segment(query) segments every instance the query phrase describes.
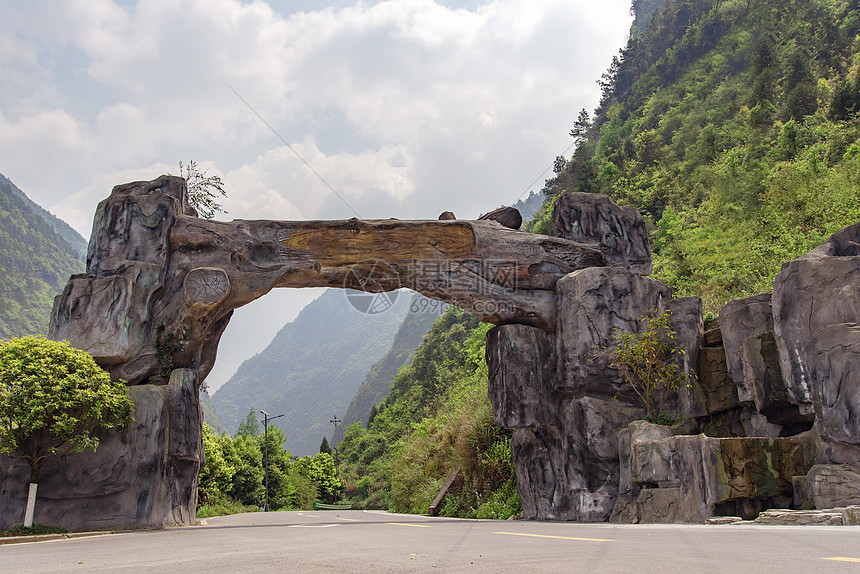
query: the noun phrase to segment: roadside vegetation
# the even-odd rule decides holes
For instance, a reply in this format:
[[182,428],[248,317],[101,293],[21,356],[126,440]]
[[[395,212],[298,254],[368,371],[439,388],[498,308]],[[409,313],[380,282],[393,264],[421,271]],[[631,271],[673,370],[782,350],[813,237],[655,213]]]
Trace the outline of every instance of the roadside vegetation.
[[4,531],[0,531],[0,537],[8,537],[27,536],[53,534],[64,534],[68,532],[68,530],[61,527],[47,526],[39,524],[34,524],[30,527],[16,526]]
[[[254,512],[264,508],[266,495],[264,459],[265,439],[254,413],[250,412],[234,437],[225,434],[217,435],[204,423],[203,440],[207,464],[199,476],[197,518],[244,512]],[[279,428],[270,426],[268,432],[268,500],[270,510],[307,510],[313,507],[314,502],[332,503],[339,500],[343,491],[342,482],[338,479],[332,454],[325,453],[297,458],[283,448],[286,437]]]

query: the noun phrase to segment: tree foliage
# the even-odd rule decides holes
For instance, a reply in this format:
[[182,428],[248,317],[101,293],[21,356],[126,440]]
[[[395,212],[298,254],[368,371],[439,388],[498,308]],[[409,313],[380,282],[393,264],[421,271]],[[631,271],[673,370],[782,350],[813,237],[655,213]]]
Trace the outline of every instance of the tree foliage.
[[319,451],[321,453],[331,454],[332,450],[329,444],[329,442],[326,436],[323,436]]
[[317,488],[319,498],[323,503],[332,504],[340,500],[343,494],[343,485],[337,474],[334,460],[331,454],[321,452],[312,457],[308,456],[297,459],[294,464],[297,472],[309,478]]
[[55,342],[34,335],[0,342],[0,453],[24,459],[31,467],[31,482],[38,482],[41,467],[48,461],[70,453],[96,449],[99,443],[98,431],[120,429],[128,425],[132,419],[133,406],[123,381],[112,382],[108,373],[98,366],[89,354],[71,347],[65,342]]
[[287,437],[280,428],[270,425],[267,435],[260,432],[257,420],[251,410],[234,438],[226,434],[217,435],[204,423],[203,439],[206,463],[200,474],[198,488],[199,506],[205,516],[261,508],[264,504],[265,494],[264,441],[268,440],[268,467],[269,507],[275,509],[310,509],[315,501],[336,502],[342,492],[341,482],[337,477],[330,453],[299,459],[283,448]]
[[[550,198],[566,191],[607,193],[618,203],[640,209],[652,234],[655,277],[668,284],[677,295],[702,295],[707,311],[717,311],[727,300],[769,291],[782,263],[810,250],[835,231],[860,220],[860,165],[856,152],[860,143],[860,62],[857,56],[860,7],[856,2],[829,0],[667,0],[662,2],[634,1],[637,23],[627,43],[600,82],[604,96],[590,123],[578,120],[570,134],[579,142],[572,156],[547,184],[544,191]],[[536,231],[552,231],[551,209],[545,209],[530,227]]]
[[393,381],[391,392],[378,408],[365,429],[360,422],[350,426],[339,446],[340,468],[346,487],[346,499],[358,507],[383,508],[399,512],[425,513],[442,484],[458,465],[462,470],[459,488],[447,498],[443,515],[482,518],[506,518],[520,511],[510,451],[510,431],[501,428],[493,420],[487,393],[487,368],[484,359],[484,342],[489,325],[480,324],[470,314],[451,307],[436,322],[415,354],[412,363],[403,367]]

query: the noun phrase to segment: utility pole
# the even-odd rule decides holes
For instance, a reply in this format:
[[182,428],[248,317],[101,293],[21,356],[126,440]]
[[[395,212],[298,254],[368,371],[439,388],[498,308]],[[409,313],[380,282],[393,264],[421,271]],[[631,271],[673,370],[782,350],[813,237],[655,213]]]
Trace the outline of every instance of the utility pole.
[[338,456],[337,427],[342,421],[335,416],[329,422],[334,425],[334,457],[335,467],[337,471]]
[[268,467],[268,425],[269,421],[284,416],[283,414],[272,416],[262,410],[259,411],[264,415],[264,449],[265,455],[264,463],[265,485],[265,499],[264,512],[269,512],[269,504]]

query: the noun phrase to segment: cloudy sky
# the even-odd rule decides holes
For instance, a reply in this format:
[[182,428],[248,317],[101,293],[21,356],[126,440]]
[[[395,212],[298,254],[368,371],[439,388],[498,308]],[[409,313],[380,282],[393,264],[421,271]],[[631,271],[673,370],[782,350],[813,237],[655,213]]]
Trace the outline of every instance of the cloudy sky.
[[[435,218],[444,210],[468,219],[539,189],[554,158],[570,146],[569,130],[581,108],[595,108],[599,94],[596,82],[624,41],[630,25],[629,0],[402,0],[376,1],[96,0],[0,0],[0,170],[32,198],[88,237],[95,208],[115,184],[178,172],[178,162],[192,160],[224,179],[229,196],[221,219]],[[237,312],[220,346],[218,365],[208,381],[213,388],[227,380],[241,360],[260,350],[318,291],[280,290]]]

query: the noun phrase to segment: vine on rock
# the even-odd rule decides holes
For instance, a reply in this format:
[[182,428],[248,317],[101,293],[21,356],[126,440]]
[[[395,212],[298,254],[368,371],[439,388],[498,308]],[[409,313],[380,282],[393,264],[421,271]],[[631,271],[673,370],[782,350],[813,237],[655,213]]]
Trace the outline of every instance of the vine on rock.
[[173,349],[174,333],[170,332],[165,335],[165,324],[159,323],[156,328],[156,343],[155,341],[157,363],[160,367],[160,374],[163,379],[168,380],[174,364]]

